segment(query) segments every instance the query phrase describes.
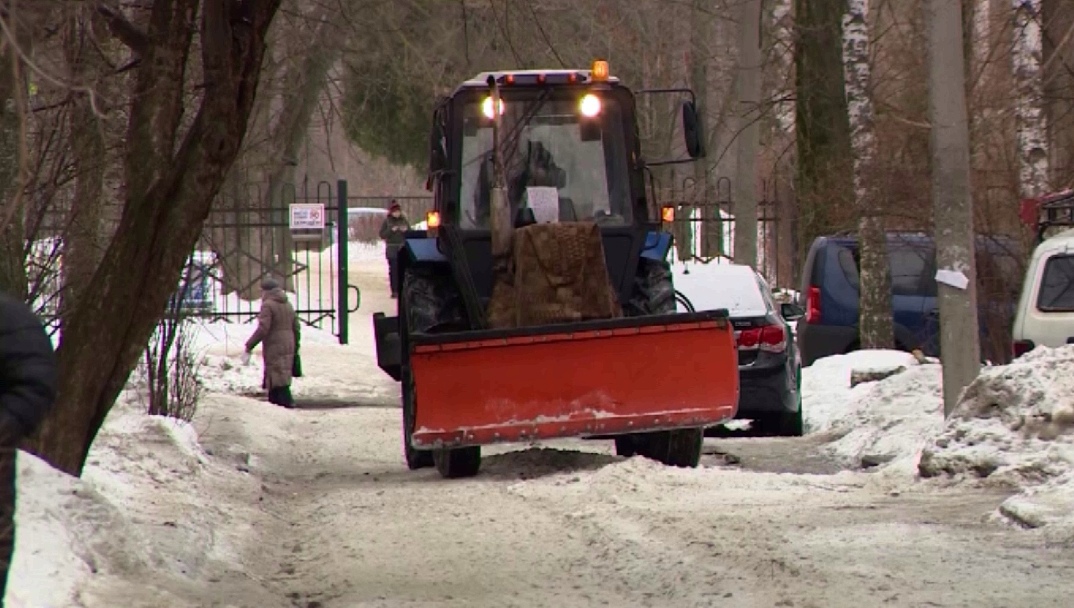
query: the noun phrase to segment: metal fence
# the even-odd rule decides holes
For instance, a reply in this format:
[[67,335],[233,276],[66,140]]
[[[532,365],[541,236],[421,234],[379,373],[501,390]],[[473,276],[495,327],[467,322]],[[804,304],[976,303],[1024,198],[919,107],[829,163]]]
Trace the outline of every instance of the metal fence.
[[[260,284],[267,276],[277,279],[289,293],[299,318],[305,325],[331,331],[343,345],[348,341],[349,327],[347,313],[357,310],[361,294],[348,280],[348,243],[347,218],[347,183],[341,180],[334,186],[326,181],[300,190],[293,185],[286,185],[274,205],[259,184],[223,192],[205,224],[202,235],[184,270],[179,290],[172,300],[173,308],[206,320],[244,323],[255,319],[260,309]],[[293,202],[324,205],[324,230],[310,238],[292,233],[290,222],[290,206]]]

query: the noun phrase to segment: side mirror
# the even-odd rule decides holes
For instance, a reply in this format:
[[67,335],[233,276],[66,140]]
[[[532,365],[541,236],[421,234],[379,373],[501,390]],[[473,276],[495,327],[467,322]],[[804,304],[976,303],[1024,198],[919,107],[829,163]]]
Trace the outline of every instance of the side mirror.
[[781,316],[788,321],[794,321],[804,316],[805,312],[803,308],[797,304],[788,302],[786,302],[781,304],[780,308]]
[[445,170],[447,165],[446,152],[443,147],[444,135],[443,127],[438,120],[435,120],[430,137],[430,150],[429,173],[434,174]]
[[684,138],[687,154],[693,159],[703,158],[705,155],[701,122],[696,105],[693,101],[684,101],[682,105],[682,122]]

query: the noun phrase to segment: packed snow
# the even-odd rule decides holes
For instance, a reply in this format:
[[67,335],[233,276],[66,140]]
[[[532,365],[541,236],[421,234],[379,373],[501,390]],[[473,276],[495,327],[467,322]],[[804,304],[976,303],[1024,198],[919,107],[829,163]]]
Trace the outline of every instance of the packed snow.
[[1000,513],[1017,523],[1032,528],[1049,526],[1048,536],[1074,543],[1074,345],[1058,348],[1037,348],[1008,365],[985,369],[966,390],[943,431],[933,438],[925,449],[920,466],[921,473],[926,476],[939,476],[966,481],[983,481],[1024,490],[1001,505]]
[[[862,351],[821,359],[803,371],[803,412],[808,433],[828,433],[835,438],[825,448],[849,466],[876,466],[883,474],[1016,489],[1021,492],[1004,501],[996,514],[1027,528],[1046,528],[1045,536],[1054,542],[1074,543],[1074,345],[1055,349],[1038,348],[1008,365],[986,367],[964,392],[953,414],[944,421],[941,384],[943,368],[935,362],[920,363],[913,355],[895,351]],[[895,372],[883,379],[850,387],[852,371],[882,371]]]

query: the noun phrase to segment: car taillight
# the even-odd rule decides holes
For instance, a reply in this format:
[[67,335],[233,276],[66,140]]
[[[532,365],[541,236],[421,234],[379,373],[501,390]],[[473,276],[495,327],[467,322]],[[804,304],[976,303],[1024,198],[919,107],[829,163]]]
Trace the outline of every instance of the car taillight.
[[1020,340],[1013,342],[1012,349],[1013,357],[1016,358],[1032,350],[1035,348],[1035,343],[1030,340]]
[[786,336],[785,329],[778,325],[770,325],[746,329],[737,332],[736,341],[739,350],[760,350],[764,352],[778,353],[786,350]]
[[807,291],[806,312],[805,319],[807,323],[820,323],[821,319],[821,289],[817,286],[810,286]]

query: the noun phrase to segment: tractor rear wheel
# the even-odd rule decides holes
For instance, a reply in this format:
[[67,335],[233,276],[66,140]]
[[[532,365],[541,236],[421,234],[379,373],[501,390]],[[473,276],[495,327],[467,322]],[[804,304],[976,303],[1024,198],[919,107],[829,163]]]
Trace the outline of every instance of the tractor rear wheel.
[[471,477],[475,476],[479,472],[481,461],[481,453],[480,446],[469,446],[460,448],[437,449],[433,451],[433,459],[436,467],[441,476],[448,479]]

